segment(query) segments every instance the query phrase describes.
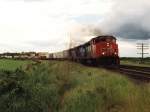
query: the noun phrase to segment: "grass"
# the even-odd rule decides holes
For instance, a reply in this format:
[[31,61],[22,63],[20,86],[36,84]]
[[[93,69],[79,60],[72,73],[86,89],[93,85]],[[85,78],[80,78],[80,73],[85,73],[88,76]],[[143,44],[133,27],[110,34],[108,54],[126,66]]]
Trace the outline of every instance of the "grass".
[[19,69],[12,71],[4,71],[4,70],[0,72],[0,112],[60,112],[149,112],[150,108],[149,106],[150,102],[150,84],[145,84],[137,85],[133,83],[125,77],[112,72],[106,71],[108,70],[103,69],[88,67],[75,63],[64,61],[60,62],[54,61],[46,61],[39,64],[33,66],[29,65],[23,70]]
[[0,59],[0,70],[3,70],[1,69],[6,70],[14,70],[18,68],[23,67],[30,63],[34,63],[33,62],[28,60],[29,61],[25,60],[19,60],[5,59]]
[[121,64],[130,65],[137,66],[150,67],[150,58],[144,58],[143,63],[141,63],[141,59],[139,58],[121,58],[120,61],[121,59]]

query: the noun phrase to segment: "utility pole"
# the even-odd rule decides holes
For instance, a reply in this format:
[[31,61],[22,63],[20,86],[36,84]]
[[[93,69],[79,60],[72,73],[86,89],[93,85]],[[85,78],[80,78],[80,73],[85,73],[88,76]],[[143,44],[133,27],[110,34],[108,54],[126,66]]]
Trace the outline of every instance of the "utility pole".
[[141,51],[140,52],[136,53],[141,55],[141,63],[143,63],[144,55],[146,54],[150,54],[144,51],[148,49],[149,49],[149,45],[146,43],[137,43],[137,49]]
[[73,40],[71,34],[69,36],[69,48],[70,50],[73,46]]

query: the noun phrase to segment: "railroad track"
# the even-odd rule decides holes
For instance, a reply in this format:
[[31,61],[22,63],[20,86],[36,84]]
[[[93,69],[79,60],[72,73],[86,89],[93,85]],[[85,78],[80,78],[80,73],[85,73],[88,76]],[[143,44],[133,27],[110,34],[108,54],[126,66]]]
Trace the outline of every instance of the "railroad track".
[[150,67],[143,67],[137,66],[125,65],[120,65],[119,68],[130,69],[131,69],[139,71],[146,72],[150,73]]
[[150,67],[141,67],[137,66],[125,65],[121,65],[118,67],[109,67],[109,69],[110,69],[117,72],[124,74],[132,78],[142,81],[150,82]]
[[136,79],[144,81],[148,81],[149,83],[150,79],[150,68],[146,67],[142,67],[132,66],[120,65],[119,70],[119,72],[124,74],[128,75],[133,78]]

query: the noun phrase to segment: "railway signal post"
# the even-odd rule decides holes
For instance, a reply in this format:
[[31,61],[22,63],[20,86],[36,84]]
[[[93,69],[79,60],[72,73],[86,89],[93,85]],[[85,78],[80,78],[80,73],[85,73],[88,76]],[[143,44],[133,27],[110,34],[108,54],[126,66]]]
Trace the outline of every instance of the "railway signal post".
[[150,54],[145,51],[148,49],[149,49],[149,45],[146,43],[137,43],[137,49],[141,51],[136,54],[140,54],[141,56],[141,63],[143,63],[144,55],[146,54]]

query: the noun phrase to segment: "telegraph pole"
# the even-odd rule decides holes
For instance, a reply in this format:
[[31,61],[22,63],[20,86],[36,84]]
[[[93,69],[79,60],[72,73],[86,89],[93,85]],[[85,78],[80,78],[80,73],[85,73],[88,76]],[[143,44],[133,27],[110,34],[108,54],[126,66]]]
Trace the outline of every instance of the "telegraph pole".
[[149,45],[146,43],[137,43],[137,49],[141,51],[136,54],[140,54],[141,56],[141,63],[143,63],[144,55],[146,54],[150,54],[145,51],[145,50],[149,49]]
[[71,34],[69,36],[69,48],[70,50],[73,46],[73,40]]

